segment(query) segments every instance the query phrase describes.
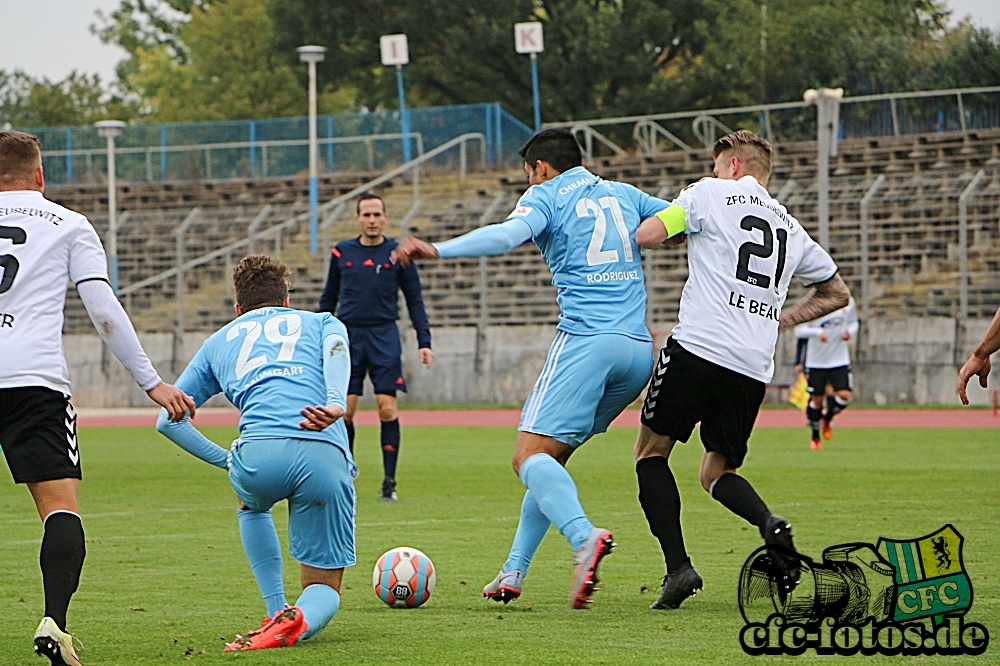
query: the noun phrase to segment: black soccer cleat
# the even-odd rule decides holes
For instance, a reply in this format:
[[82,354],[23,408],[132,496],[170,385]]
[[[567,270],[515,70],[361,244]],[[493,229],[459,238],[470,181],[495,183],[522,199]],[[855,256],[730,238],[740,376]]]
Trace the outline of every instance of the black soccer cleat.
[[774,581],[779,585],[779,598],[783,600],[797,584],[799,580],[801,562],[794,547],[792,533],[792,528],[789,522],[781,516],[771,515],[761,533],[769,552],[777,568],[778,580]]
[[664,577],[660,596],[657,601],[649,607],[653,610],[676,609],[688,598],[695,595],[696,591],[703,589],[703,579],[688,561],[677,571]]
[[396,483],[395,478],[385,477],[382,484],[381,490],[380,501],[398,501],[398,497],[395,489],[396,487]]

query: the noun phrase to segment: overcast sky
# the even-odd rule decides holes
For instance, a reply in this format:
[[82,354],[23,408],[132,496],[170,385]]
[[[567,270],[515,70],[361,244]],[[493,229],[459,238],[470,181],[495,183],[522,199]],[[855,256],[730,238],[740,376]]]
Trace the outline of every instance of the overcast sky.
[[[114,79],[115,64],[124,57],[124,52],[115,47],[105,45],[89,31],[89,27],[96,22],[95,11],[101,10],[108,14],[121,4],[118,0],[0,0],[0,71],[20,69],[34,76],[60,80],[73,70],[100,74],[106,80]],[[976,23],[1000,29],[1000,0],[949,0],[957,19],[970,14]]]

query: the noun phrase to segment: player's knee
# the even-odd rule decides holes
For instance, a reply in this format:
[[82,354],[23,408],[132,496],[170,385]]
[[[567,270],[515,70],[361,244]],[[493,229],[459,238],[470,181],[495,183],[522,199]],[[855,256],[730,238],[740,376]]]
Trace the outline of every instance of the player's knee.
[[841,390],[836,392],[836,396],[845,404],[851,401],[852,393],[850,390]]

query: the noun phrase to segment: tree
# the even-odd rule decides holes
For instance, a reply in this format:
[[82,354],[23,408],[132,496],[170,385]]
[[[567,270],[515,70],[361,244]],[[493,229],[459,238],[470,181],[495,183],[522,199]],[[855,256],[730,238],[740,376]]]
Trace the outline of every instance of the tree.
[[190,12],[188,22],[175,19],[172,24],[163,17],[163,9],[140,1],[123,3],[123,8],[114,14],[116,23],[103,29],[102,35],[132,50],[132,58],[119,68],[127,88],[139,94],[146,103],[145,118],[160,122],[241,119],[301,115],[306,105],[305,90],[286,59],[276,54],[272,43],[273,26],[261,0],[230,0],[209,3],[171,0],[171,9]]
[[705,3],[692,0],[479,0],[473,3],[462,0],[357,0],[348,4],[337,0],[269,0],[268,8],[275,21],[276,41],[286,51],[301,43],[317,43],[329,47],[328,58],[320,72],[335,85],[352,82],[360,92],[360,101],[371,107],[395,106],[394,73],[380,65],[378,39],[381,34],[407,32],[412,63],[405,68],[409,92],[418,104],[454,104],[497,101],[521,118],[531,117],[531,85],[527,58],[514,53],[513,23],[535,19],[544,23],[546,50],[538,56],[545,116],[559,120],[645,111],[651,104],[647,94],[654,80],[681,55],[698,53],[704,36],[697,24],[710,20]]
[[0,70],[0,126],[7,123],[20,127],[83,125],[110,118],[127,120],[136,117],[137,111],[136,103],[130,103],[113,87],[106,87],[98,75],[79,74],[75,71],[61,81],[53,82],[45,78],[37,80],[20,71],[10,73]]

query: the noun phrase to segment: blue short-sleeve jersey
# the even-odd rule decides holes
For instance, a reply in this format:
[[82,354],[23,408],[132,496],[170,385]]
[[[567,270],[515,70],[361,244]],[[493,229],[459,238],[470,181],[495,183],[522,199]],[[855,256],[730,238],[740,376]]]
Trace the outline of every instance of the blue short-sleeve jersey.
[[320,432],[299,429],[300,410],[307,405],[327,405],[327,390],[323,366],[323,342],[329,335],[339,335],[346,341],[348,336],[345,326],[329,313],[314,313],[279,307],[262,307],[243,314],[208,338],[176,382],[176,386],[193,397],[198,406],[221,391],[242,413],[239,425],[241,439],[271,439],[294,438],[326,441],[340,448],[351,461],[345,425],[342,418]]
[[531,228],[533,240],[538,246],[552,273],[560,311],[559,329],[574,334],[620,333],[639,340],[651,340],[645,321],[646,298],[639,245],[635,242],[635,232],[642,221],[670,205],[666,201],[653,197],[630,185],[602,179],[581,166],[567,170],[551,180],[528,188],[509,217],[523,219]]

